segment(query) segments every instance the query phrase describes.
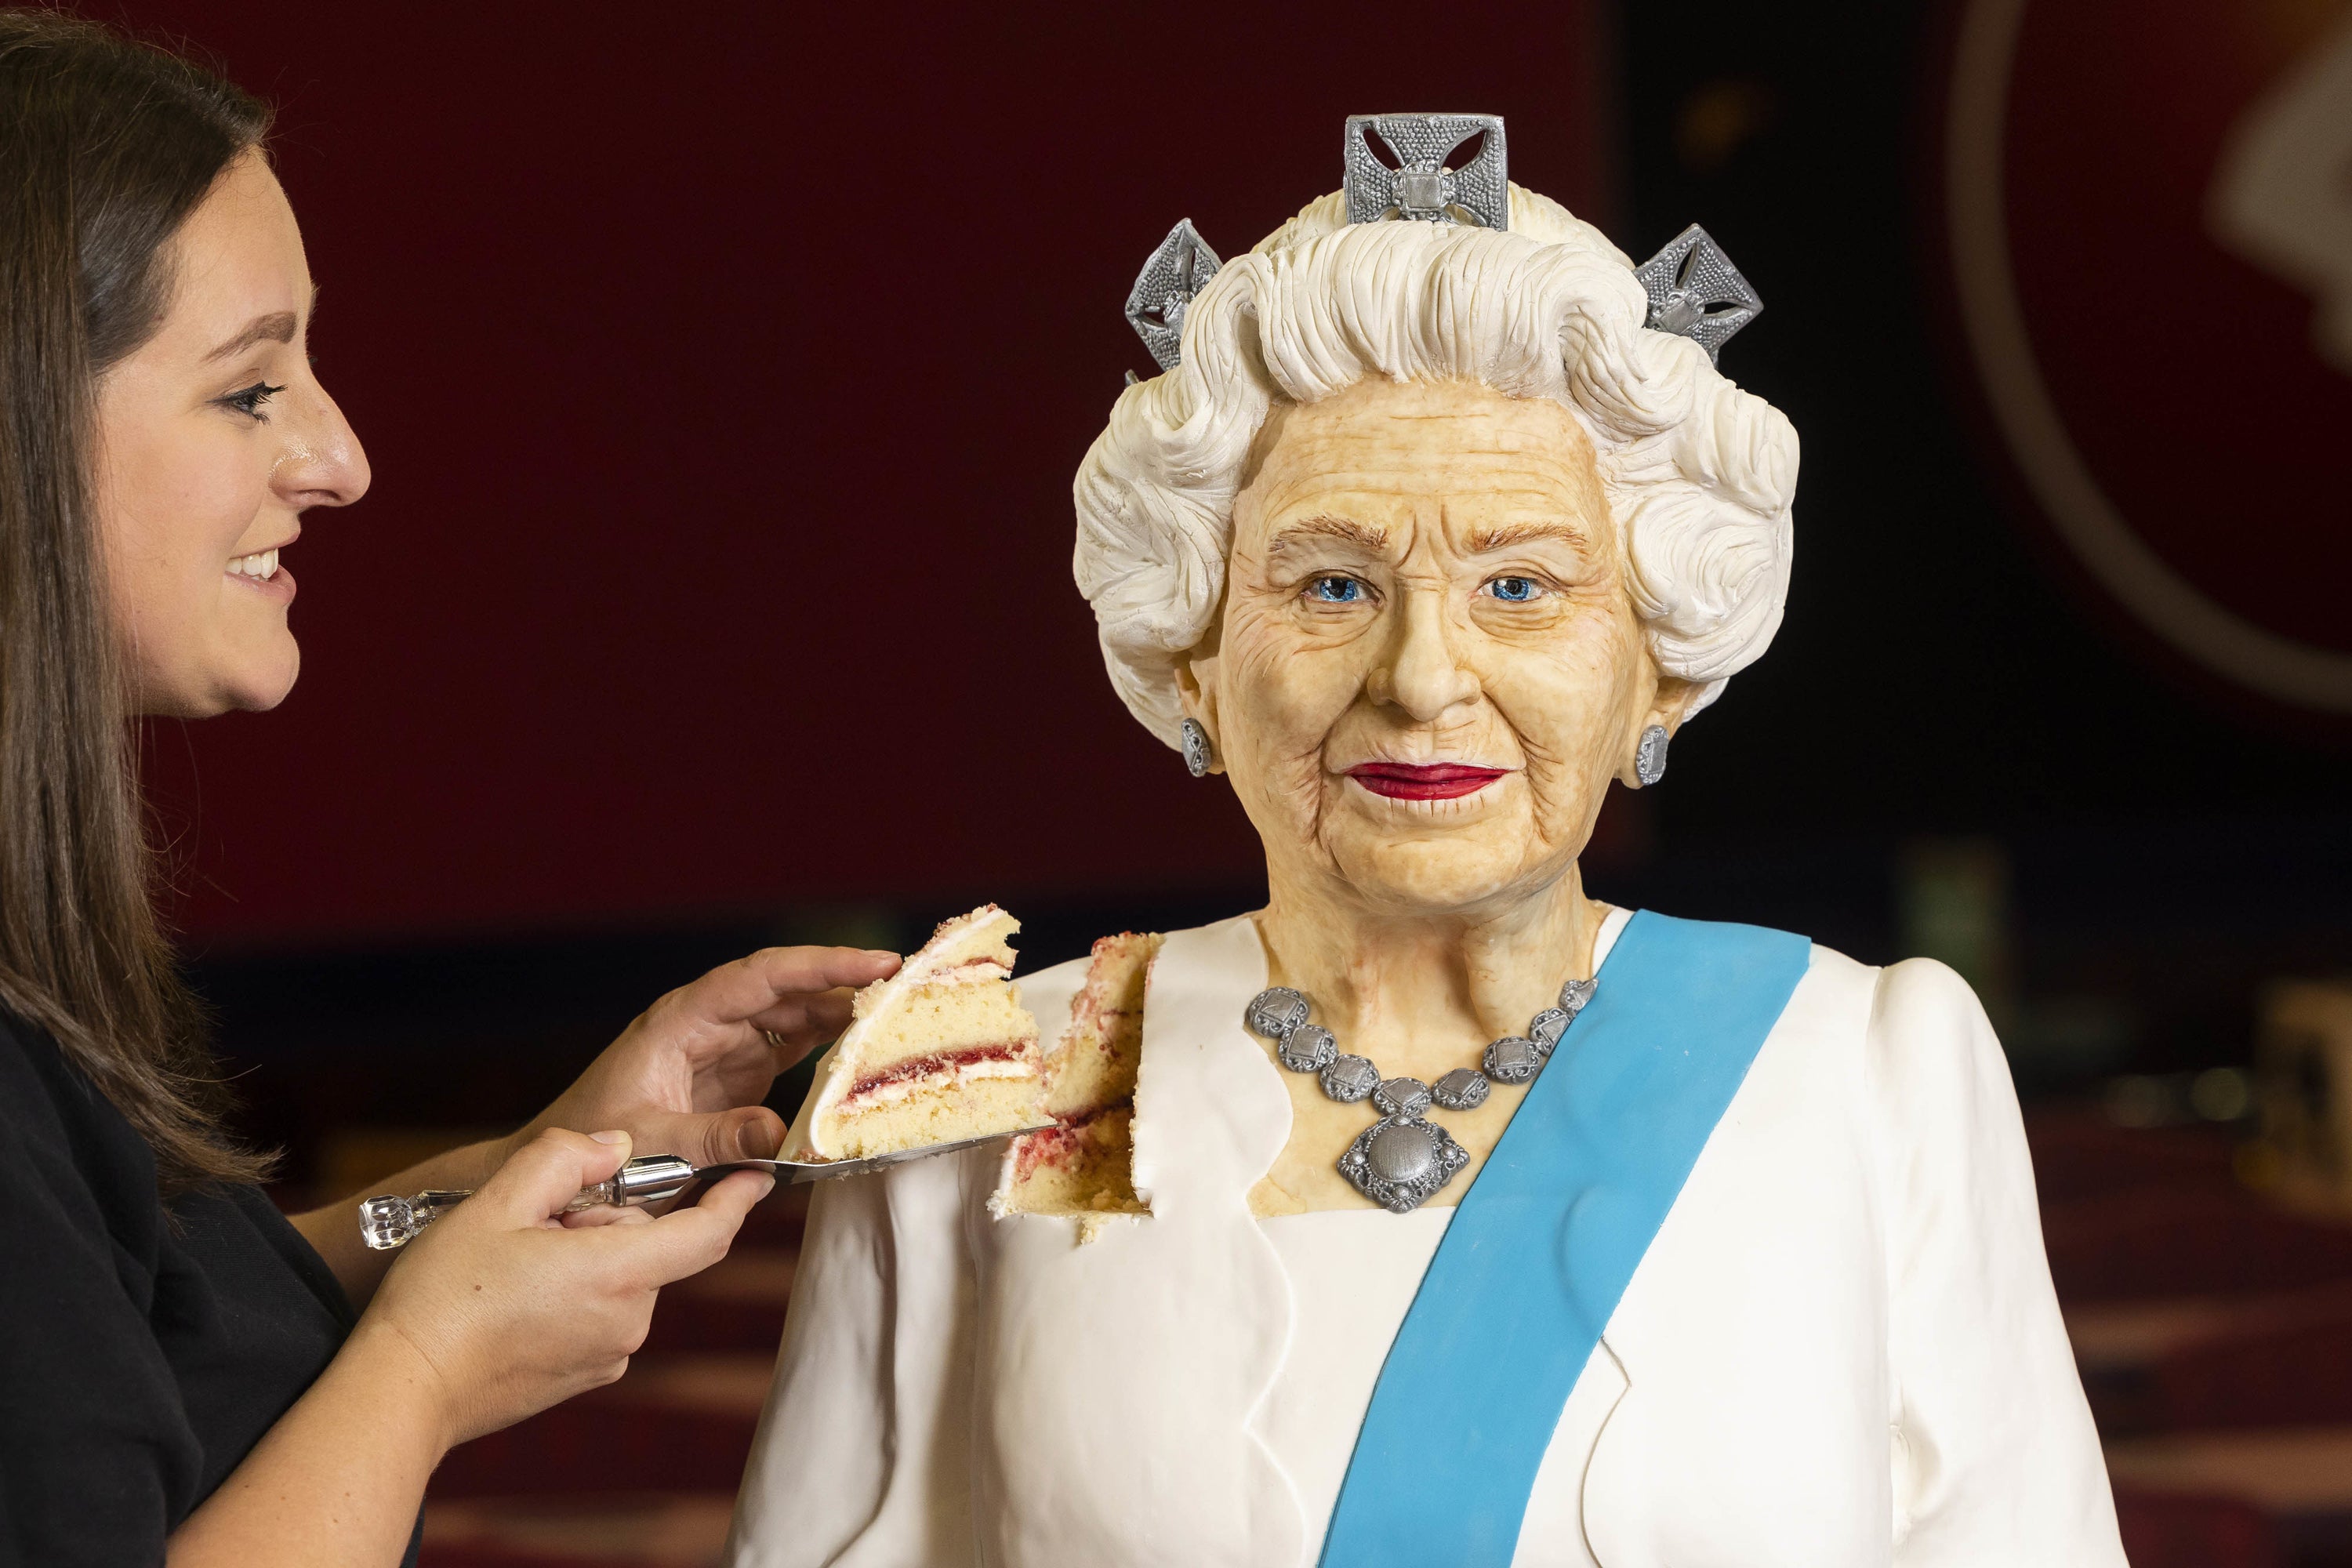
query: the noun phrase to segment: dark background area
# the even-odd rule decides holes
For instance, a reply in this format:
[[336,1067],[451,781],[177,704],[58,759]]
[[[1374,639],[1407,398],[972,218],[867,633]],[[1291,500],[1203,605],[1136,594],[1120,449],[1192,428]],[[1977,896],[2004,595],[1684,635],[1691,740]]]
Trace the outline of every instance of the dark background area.
[[1636,258],[1703,220],[1766,296],[1766,315],[1725,353],[1726,371],[1788,412],[1806,444],[1789,618],[1772,651],[1678,741],[1665,785],[1612,805],[1589,879],[1616,900],[1794,927],[1873,961],[1935,950],[1987,990],[2029,1089],[2078,1089],[2115,1071],[2241,1059],[2262,978],[2347,964],[2352,834],[2339,735],[2181,671],[2069,578],[1982,428],[1935,261],[1936,130],[1947,15],[1921,5],[1484,5],[1432,16],[1402,5],[1208,11],[851,8],[399,7],[150,4],[95,10],[190,40],[283,107],[277,153],[325,291],[317,334],[325,374],[370,447],[378,480],[361,508],[316,519],[297,550],[305,677],[280,712],[156,729],[149,750],[192,955],[266,1132],[306,1153],[339,1121],[454,1125],[517,1116],[656,992],[757,941],[918,942],[933,920],[992,897],[1030,920],[1030,958],[1051,963],[1109,929],[1194,923],[1258,897],[1255,841],[1221,785],[1193,783],[1110,695],[1069,572],[1068,479],[1128,369],[1150,368],[1118,307],[1141,258],[1180,216],[1230,256],[1337,181],[1343,115],[1393,107],[1494,110],[1509,121],[1513,176],[1594,218]]

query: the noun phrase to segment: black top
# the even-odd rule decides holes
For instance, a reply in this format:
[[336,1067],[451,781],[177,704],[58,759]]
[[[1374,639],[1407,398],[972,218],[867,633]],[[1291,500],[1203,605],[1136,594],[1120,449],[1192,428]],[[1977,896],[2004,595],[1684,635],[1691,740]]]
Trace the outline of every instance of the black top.
[[257,1187],[229,1186],[176,1198],[167,1218],[149,1148],[118,1111],[67,1062],[47,1035],[0,1013],[0,1568],[140,1568],[163,1563],[166,1536],[217,1487],[333,1358],[355,1318],[333,1273]]

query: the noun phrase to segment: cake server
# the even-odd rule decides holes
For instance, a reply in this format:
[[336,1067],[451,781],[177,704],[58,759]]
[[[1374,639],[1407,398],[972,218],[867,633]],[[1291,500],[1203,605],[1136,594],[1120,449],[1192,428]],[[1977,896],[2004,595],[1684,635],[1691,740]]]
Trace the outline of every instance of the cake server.
[[[967,1150],[1006,1138],[1048,1130],[1056,1124],[1049,1123],[947,1143],[918,1147],[856,1160],[823,1162],[747,1159],[698,1167],[673,1154],[630,1158],[611,1179],[583,1188],[562,1212],[578,1212],[601,1206],[639,1206],[673,1198],[695,1184],[746,1170],[768,1172],[786,1185],[860,1174],[921,1159]],[[362,1237],[372,1250],[397,1249],[470,1194],[471,1190],[428,1190],[406,1197],[387,1194],[364,1200],[359,1205]]]

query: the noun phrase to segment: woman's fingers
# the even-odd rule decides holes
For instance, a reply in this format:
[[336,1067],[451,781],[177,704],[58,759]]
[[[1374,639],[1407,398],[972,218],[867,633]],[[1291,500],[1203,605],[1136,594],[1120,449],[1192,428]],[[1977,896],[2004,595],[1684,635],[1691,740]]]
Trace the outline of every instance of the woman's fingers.
[[617,1234],[614,1245],[626,1245],[636,1266],[646,1270],[649,1284],[667,1284],[701,1271],[724,1257],[750,1208],[774,1189],[775,1178],[761,1172],[738,1172],[724,1178],[708,1189],[694,1206],[678,1208],[652,1221],[646,1229],[628,1231],[625,1244]]
[[900,959],[888,952],[842,948],[797,947],[765,949],[722,966],[661,999],[623,1039],[635,1037],[660,1048],[675,1048],[697,1072],[735,1061],[745,1051],[756,1052],[756,1067],[772,1072],[793,1065],[813,1046],[836,1037],[849,1020],[856,988],[895,973]]
[[900,961],[894,953],[845,948],[770,948],[727,964],[663,997],[634,1022],[531,1126],[620,1126],[629,1128],[646,1152],[677,1153],[705,1164],[772,1156],[781,1145],[785,1127],[760,1105],[778,1075],[848,1024],[854,989],[896,972]]
[[594,1136],[552,1128],[539,1134],[507,1160],[470,1202],[491,1209],[510,1225],[538,1225],[562,1212],[583,1188],[609,1179],[631,1155],[631,1139],[626,1131],[609,1131]]
[[699,1214],[714,1226],[723,1226],[723,1234],[730,1238],[752,1208],[774,1190],[777,1178],[762,1171],[733,1173],[712,1185],[692,1210],[679,1210],[664,1219],[676,1219],[689,1214]]
[[631,1151],[628,1138],[551,1130],[519,1149],[477,1194],[404,1252],[369,1307],[367,1321],[394,1326],[432,1369],[444,1426],[455,1442],[495,1429],[614,1377],[646,1339],[657,1289],[723,1258],[750,1206],[774,1185],[764,1173],[738,1173],[710,1186],[698,1205],[656,1218],[638,1208],[561,1212],[583,1186],[608,1178]]
[[786,998],[748,1020],[756,1027],[782,1037],[792,1045],[819,1044],[835,1037],[851,1022],[856,993],[846,987],[825,992]]
[[692,1020],[724,1025],[748,1023],[790,998],[806,998],[843,988],[855,989],[895,973],[900,962],[898,955],[877,951],[818,947],[768,948],[718,968],[664,1000]]
[[638,1131],[646,1148],[675,1153],[698,1166],[725,1163],[741,1159],[773,1159],[787,1131],[781,1118],[773,1111],[758,1105],[709,1114],[656,1114],[641,1118]]

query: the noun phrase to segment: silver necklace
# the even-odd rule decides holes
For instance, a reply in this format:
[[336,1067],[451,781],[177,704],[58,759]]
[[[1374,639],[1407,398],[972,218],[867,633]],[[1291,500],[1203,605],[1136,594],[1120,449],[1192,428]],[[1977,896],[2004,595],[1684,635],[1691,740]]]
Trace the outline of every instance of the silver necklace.
[[1245,1025],[1253,1033],[1275,1042],[1277,1059],[1290,1071],[1317,1074],[1326,1095],[1346,1104],[1370,1099],[1381,1118],[1357,1137],[1338,1162],[1337,1169],[1359,1192],[1394,1215],[1416,1209],[1468,1164],[1469,1155],[1444,1127],[1424,1119],[1433,1104],[1450,1110],[1471,1110],[1485,1103],[1492,1083],[1517,1085],[1528,1082],[1542,1069],[1567,1027],[1591,998],[1596,979],[1567,981],[1557,1004],[1533,1016],[1527,1035],[1496,1039],[1486,1047],[1479,1068],[1454,1068],[1430,1086],[1408,1076],[1385,1079],[1370,1058],[1340,1052],[1332,1031],[1309,1021],[1313,1007],[1305,994],[1289,987],[1269,987],[1252,999],[1245,1012]]

